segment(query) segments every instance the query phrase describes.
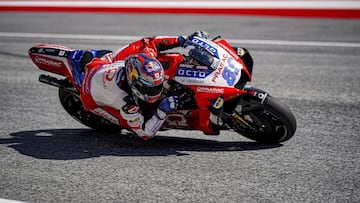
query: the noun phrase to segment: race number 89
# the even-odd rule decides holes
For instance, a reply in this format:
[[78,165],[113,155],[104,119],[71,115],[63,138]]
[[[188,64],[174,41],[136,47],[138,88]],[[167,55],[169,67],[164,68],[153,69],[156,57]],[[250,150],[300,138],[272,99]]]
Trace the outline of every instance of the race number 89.
[[239,71],[237,67],[233,63],[233,58],[229,57],[227,60],[227,64],[228,64],[224,69],[222,73],[223,78],[224,78],[229,86],[233,86],[236,80],[236,77],[239,73]]

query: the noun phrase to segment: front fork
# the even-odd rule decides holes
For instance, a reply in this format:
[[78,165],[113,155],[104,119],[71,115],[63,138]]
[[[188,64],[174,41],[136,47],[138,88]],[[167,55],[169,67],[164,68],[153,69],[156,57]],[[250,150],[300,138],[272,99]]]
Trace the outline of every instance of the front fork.
[[257,109],[262,108],[270,96],[266,91],[257,88],[251,87],[245,87],[244,89],[245,93],[233,101],[229,101],[224,104],[226,107],[223,111],[217,112],[217,116],[220,118],[227,128],[233,128],[236,124],[240,124],[246,128],[253,128],[252,124],[256,118],[251,116],[253,111]]
[[269,98],[270,97],[269,93],[268,93],[263,90],[257,88],[251,87],[245,87],[246,94],[242,95],[239,100],[234,110],[231,115],[231,119],[233,122],[233,127],[238,126],[240,126],[235,124],[240,124],[244,130],[249,129],[255,132],[260,128],[263,127],[262,121],[253,113],[258,109],[263,109],[263,107]]

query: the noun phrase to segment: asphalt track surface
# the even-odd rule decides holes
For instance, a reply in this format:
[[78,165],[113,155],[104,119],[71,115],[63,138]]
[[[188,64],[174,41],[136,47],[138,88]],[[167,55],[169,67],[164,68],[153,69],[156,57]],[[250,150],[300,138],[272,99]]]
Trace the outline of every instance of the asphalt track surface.
[[[125,132],[121,135],[107,135],[94,132],[73,120],[61,107],[57,97],[57,89],[38,82],[38,75],[44,72],[37,69],[27,56],[27,49],[38,43],[55,43],[75,48],[96,48],[113,49],[125,45],[125,41],[11,37],[2,36],[0,40],[0,110],[0,198],[30,202],[360,202],[360,126],[360,92],[360,47],[353,47],[240,44],[249,49],[253,55],[255,62],[252,86],[265,89],[290,107],[297,118],[298,128],[294,138],[280,145],[260,145],[232,132],[221,132],[220,136],[210,137],[198,132],[171,131],[161,132],[152,140],[145,142]],[[223,38],[240,39],[339,42],[360,43],[360,20],[274,18],[233,16],[175,15],[68,14],[40,13],[0,13],[0,32],[112,35],[140,36],[189,34],[198,29],[206,30],[213,35],[221,34]]]

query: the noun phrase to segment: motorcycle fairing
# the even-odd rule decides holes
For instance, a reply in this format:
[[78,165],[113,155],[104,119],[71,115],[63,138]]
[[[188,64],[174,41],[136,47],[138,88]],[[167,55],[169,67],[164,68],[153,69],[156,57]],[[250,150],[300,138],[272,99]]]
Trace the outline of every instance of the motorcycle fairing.
[[69,54],[72,50],[64,46],[57,45],[51,44],[40,44],[31,48],[28,53],[33,62],[41,69],[47,71],[57,74],[65,76],[71,80],[73,83],[73,75],[72,73],[70,59],[69,61],[68,56]]
[[194,44],[199,46],[203,48],[209,52],[209,53],[217,58],[220,58],[219,48],[218,48],[217,44],[209,40],[207,40],[203,38],[197,37],[196,36],[192,38],[191,42],[187,42],[186,45],[189,45]]
[[[184,85],[193,90],[196,102],[199,108],[191,110],[187,114],[186,121],[183,112],[176,112],[171,114],[168,118],[166,124],[174,128],[187,128],[198,129],[205,132],[208,130],[210,113],[209,108],[212,104],[211,102],[222,96],[226,101],[239,96],[243,94],[246,91],[234,87],[240,79],[244,69],[246,74],[247,71],[245,66],[240,58],[231,47],[231,46],[220,41],[217,42],[217,43],[200,38],[194,38],[189,45],[192,43],[203,48],[219,60],[216,70],[208,69],[200,69],[189,67],[185,64],[181,64],[176,70],[175,76],[172,78],[177,82]],[[189,118],[199,118],[196,120],[192,120]]]
[[239,63],[242,64],[242,70],[246,75],[248,79],[248,81],[250,81],[252,80],[252,76],[250,71],[249,71],[239,55],[236,52],[230,44],[226,41],[222,39],[220,40],[216,40],[215,43],[225,50]]
[[[221,46],[211,41],[200,38],[194,37],[190,43],[193,43],[194,46],[200,46],[214,56],[218,60],[217,67],[213,70],[202,70],[189,68],[189,69],[179,67],[175,76],[174,79],[178,82],[184,85],[199,85],[211,86],[234,87],[241,77],[242,70],[246,69],[240,58],[235,54],[233,49],[231,53],[230,53]],[[235,55],[237,58],[233,59]],[[190,80],[191,77],[194,80]]]

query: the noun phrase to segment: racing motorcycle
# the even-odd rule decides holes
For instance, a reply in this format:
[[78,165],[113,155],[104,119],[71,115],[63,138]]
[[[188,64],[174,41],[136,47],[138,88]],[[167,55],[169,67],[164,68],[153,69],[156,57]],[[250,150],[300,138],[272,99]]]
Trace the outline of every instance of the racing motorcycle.
[[[164,66],[166,85],[163,97],[170,94],[181,95],[181,101],[177,110],[168,114],[161,130],[177,129],[202,131],[207,134],[210,121],[215,129],[234,131],[248,138],[261,143],[279,143],[289,140],[294,134],[296,130],[296,119],[288,107],[265,91],[254,87],[246,86],[246,83],[252,80],[253,62],[248,50],[244,48],[231,46],[228,42],[219,36],[213,39],[207,39],[196,37],[186,41],[185,46],[190,50],[186,53],[159,53],[158,59]],[[76,78],[71,56],[72,49],[60,45],[48,44],[39,44],[29,49],[28,53],[31,59],[39,69],[57,74],[59,77],[41,74],[39,78],[40,82],[57,87],[59,91],[59,99],[66,112],[79,122],[97,131],[108,133],[118,132],[124,128],[109,117],[97,115],[84,109],[79,94],[80,85]],[[110,52],[110,50],[87,50],[91,55],[89,61],[94,57],[101,57]],[[145,115],[151,115],[151,109],[145,104],[139,104]]]

